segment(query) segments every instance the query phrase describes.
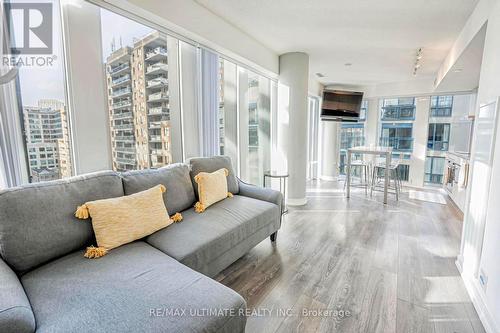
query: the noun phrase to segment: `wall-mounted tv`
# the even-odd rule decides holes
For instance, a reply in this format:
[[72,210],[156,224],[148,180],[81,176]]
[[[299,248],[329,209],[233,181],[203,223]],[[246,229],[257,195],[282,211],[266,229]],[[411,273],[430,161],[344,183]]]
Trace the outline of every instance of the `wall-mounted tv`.
[[358,122],[362,102],[363,94],[362,92],[357,92],[334,90],[324,90],[323,95],[321,115],[321,120],[328,121],[351,122]]

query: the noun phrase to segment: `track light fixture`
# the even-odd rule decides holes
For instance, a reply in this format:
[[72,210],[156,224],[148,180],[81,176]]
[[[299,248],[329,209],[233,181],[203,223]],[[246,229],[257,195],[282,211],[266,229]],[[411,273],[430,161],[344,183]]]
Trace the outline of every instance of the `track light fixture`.
[[420,63],[423,56],[423,48],[421,47],[417,50],[416,55],[413,70],[413,76],[416,76],[417,74],[418,69],[421,67],[421,63]]

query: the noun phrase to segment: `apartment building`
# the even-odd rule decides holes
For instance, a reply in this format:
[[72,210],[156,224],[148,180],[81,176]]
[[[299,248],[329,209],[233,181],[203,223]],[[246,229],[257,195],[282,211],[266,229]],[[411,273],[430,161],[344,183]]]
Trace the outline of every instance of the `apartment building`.
[[135,41],[133,47],[122,47],[115,51],[106,60],[107,76],[107,85],[113,164],[113,168],[120,171],[138,169],[155,168],[170,164],[172,160],[170,146],[170,125],[168,75],[168,62],[167,41],[166,37],[158,32],[154,32]]
[[64,103],[56,100],[39,100],[38,106],[30,107],[24,107],[23,112],[27,154],[29,162],[30,175],[33,182],[52,180],[72,176],[69,132],[66,111]]

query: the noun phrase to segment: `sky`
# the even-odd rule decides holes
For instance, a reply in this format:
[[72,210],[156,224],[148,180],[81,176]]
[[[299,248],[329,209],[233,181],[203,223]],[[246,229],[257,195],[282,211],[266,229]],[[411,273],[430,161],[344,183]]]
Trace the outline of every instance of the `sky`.
[[[65,102],[65,88],[61,24],[60,20],[56,19],[60,17],[59,12],[59,6],[54,3],[53,10],[53,32],[54,44],[53,53],[57,57],[53,67],[21,67],[19,75],[22,101],[24,106],[36,106],[39,99],[57,99]],[[101,23],[103,58],[103,63],[111,51],[111,44],[114,37],[116,49],[120,47],[120,37],[121,37],[123,47],[127,45],[132,46],[134,38],[140,38],[154,30],[129,19],[106,10],[101,9]],[[93,6],[87,3],[86,5]]]

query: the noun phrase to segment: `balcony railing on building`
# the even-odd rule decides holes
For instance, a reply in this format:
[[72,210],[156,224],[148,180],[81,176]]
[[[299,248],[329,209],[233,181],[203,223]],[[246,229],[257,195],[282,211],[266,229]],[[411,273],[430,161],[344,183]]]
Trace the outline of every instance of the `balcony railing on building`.
[[382,121],[391,120],[414,120],[415,116],[415,105],[411,104],[405,105],[389,105],[382,107]]
[[160,135],[152,135],[149,137],[149,141],[154,142],[162,142],[162,139]]
[[117,120],[120,119],[132,118],[132,112],[124,112],[120,113],[114,113],[113,115],[113,119]]
[[135,164],[136,162],[136,161],[135,157],[128,157],[122,156],[124,157],[117,156],[116,158],[117,162],[127,164]]
[[146,74],[153,74],[161,72],[167,72],[168,70],[168,65],[164,63],[158,63],[151,65],[147,66],[146,70]]
[[124,141],[131,142],[135,141],[135,139],[133,135],[128,135],[124,136],[122,135],[113,136],[116,141]]
[[136,152],[135,147],[126,147],[116,146],[114,149],[118,152],[134,153]]
[[151,107],[153,108],[149,108],[148,113],[150,115],[160,115],[169,114],[169,110],[168,107]]
[[146,53],[146,60],[151,60],[155,58],[159,58],[167,56],[167,49],[164,47],[159,46],[150,50]]
[[131,106],[131,100],[129,99],[125,100],[123,100],[116,102],[112,104],[113,109],[117,109],[126,107]]
[[128,63],[122,63],[120,65],[108,68],[108,73],[112,75],[115,75],[125,70],[130,68],[130,67]]
[[158,77],[147,81],[147,87],[150,88],[151,88],[159,86],[164,86],[168,85],[168,79],[165,77]]
[[403,137],[384,137],[380,139],[380,145],[386,147],[392,147],[394,151],[403,152],[411,152],[413,148],[413,138]]
[[150,122],[149,125],[150,129],[157,129],[161,128],[161,122]]
[[428,149],[430,149],[436,151],[448,151],[449,146],[449,142],[447,141],[433,141],[429,140],[427,144]]
[[131,129],[133,129],[134,126],[133,123],[127,123],[129,124],[123,124],[115,125],[112,127],[116,130]]
[[150,94],[148,97],[148,101],[150,102],[163,101],[168,100],[168,94],[163,92],[157,92],[159,93]]
[[151,156],[152,155],[163,155],[163,150],[161,149],[154,148],[150,149]]
[[122,84],[130,80],[130,76],[131,75],[128,74],[124,75],[112,80],[112,84],[113,86],[117,85]]
[[430,110],[431,112],[431,117],[451,117],[452,115],[452,106],[432,106]]
[[128,87],[119,89],[113,91],[111,95],[113,96],[111,97],[117,97],[125,95],[130,94],[132,91],[130,87]]

